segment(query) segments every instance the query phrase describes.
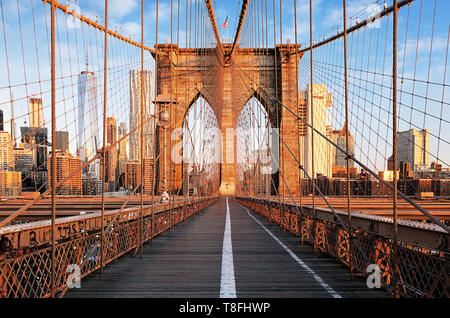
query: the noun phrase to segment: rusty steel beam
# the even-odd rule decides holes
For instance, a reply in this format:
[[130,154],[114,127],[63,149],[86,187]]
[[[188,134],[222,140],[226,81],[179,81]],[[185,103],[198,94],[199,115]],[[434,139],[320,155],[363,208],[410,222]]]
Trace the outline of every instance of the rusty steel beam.
[[[100,197],[92,198],[77,197],[69,198],[58,197],[56,213],[57,218],[71,216],[77,216],[83,211],[86,213],[99,212],[101,209],[101,202]],[[382,198],[364,198],[352,197],[352,208],[355,212],[369,215],[388,216],[392,216],[392,200],[386,197]],[[51,205],[49,199],[43,199],[15,220],[30,221],[49,219],[51,215]],[[428,211],[439,220],[450,222],[450,208],[449,201],[433,201],[417,201]],[[399,219],[410,220],[422,220],[426,219],[422,213],[405,201],[399,199],[398,206]],[[117,210],[126,202],[128,207],[135,207],[139,206],[140,202],[139,196],[135,196],[127,202],[124,197],[118,198],[105,197],[105,211]],[[30,200],[13,200],[4,202],[0,206],[0,220],[2,220],[10,215],[11,211],[15,211],[27,203]],[[346,211],[347,207],[347,199],[344,197],[333,197],[328,196],[327,199],[335,209]],[[300,199],[299,195],[292,198],[285,198],[286,203],[298,202]],[[316,206],[321,207],[326,207],[326,203],[320,198],[316,200]],[[311,197],[303,197],[302,202],[307,205],[311,203]],[[145,205],[151,204],[151,199],[148,197],[143,200]],[[184,197],[172,197],[177,203]],[[160,197],[155,197],[155,201],[159,201]]]
[[[390,6],[383,10],[379,13],[360,22],[351,27],[347,28],[346,32],[348,36],[348,34],[360,29],[361,28],[366,26],[370,23],[373,23],[376,19],[380,19],[384,16],[388,15],[394,11],[394,6]],[[338,39],[344,36],[344,31],[342,31],[333,36],[326,39],[322,41],[312,45],[312,48],[315,49],[328,43]],[[402,7],[406,5],[410,5],[414,0],[405,0],[398,2],[397,9],[398,11]],[[311,50],[311,46],[300,50],[296,52],[288,53],[288,55],[298,54],[302,54]]]
[[[68,5],[63,5],[56,1],[55,2],[55,7],[60,10],[66,14],[69,14],[83,22],[94,27],[100,31],[105,32],[109,35],[139,48],[143,48],[145,50],[149,52],[153,55],[158,54],[164,55],[164,53],[150,48],[132,40],[116,32],[106,28],[95,21],[91,20],[80,14],[70,9]],[[42,0],[44,4],[47,3],[52,3],[52,0]]]
[[248,6],[249,0],[243,0],[241,11],[239,19],[235,37],[233,43],[233,45],[229,54],[226,54],[231,57],[239,40],[240,35],[242,28],[243,22],[244,22]]
[[[412,244],[438,250],[446,253],[450,252],[450,235],[437,225],[409,220],[398,220],[398,239],[403,242],[408,244]],[[352,211],[352,225],[354,230],[362,231],[365,234],[373,234],[385,237],[392,238],[394,234],[392,217],[390,218],[374,215],[369,215],[358,212]],[[340,225],[335,216],[335,213],[327,207],[321,207],[317,206],[313,209],[312,205],[306,204],[303,208],[302,214],[312,220],[316,216],[318,221],[323,223]],[[236,197],[243,202],[250,202],[260,204],[261,206],[272,205],[274,209],[278,208],[278,203],[275,198],[267,200],[244,197]],[[294,215],[296,212],[296,204],[292,203],[284,203],[284,209]],[[343,210],[335,210],[345,222],[348,223],[348,213]]]
[[207,6],[208,13],[210,20],[216,39],[218,45],[223,55],[225,55],[225,54],[218,30],[216,21],[214,11],[211,0],[205,0],[206,8]]

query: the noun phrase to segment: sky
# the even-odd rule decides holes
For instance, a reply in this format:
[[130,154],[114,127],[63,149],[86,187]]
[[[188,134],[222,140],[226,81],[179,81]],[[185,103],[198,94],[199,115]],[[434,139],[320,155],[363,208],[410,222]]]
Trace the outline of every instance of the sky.
[[[50,119],[49,95],[49,5],[39,0],[1,0],[2,11],[0,41],[0,103],[6,122],[11,118],[11,91],[16,122],[19,127],[26,121],[27,106],[26,97],[35,94],[41,95],[44,101],[44,118]],[[444,76],[448,79],[448,71],[444,74],[444,64],[449,27],[450,0],[436,0],[437,8],[433,29],[434,0],[415,0],[411,6],[407,40],[406,38],[407,6],[401,9],[399,15],[398,60],[400,65],[399,72],[406,77],[439,83],[443,83]],[[88,32],[58,11],[57,61],[58,115],[57,129],[75,131],[76,115],[73,110],[77,105],[77,74],[84,69],[87,50],[89,69],[98,72],[98,88],[102,87],[103,42],[100,32]],[[158,5],[158,43],[170,42],[171,38],[181,46],[194,46],[195,12],[196,5],[204,2],[199,0],[180,0],[180,11],[178,7],[178,0],[173,0],[171,9],[171,0],[159,0]],[[116,70],[108,77],[112,87],[108,94],[108,112],[117,117],[118,122],[127,121],[128,88],[117,83],[128,81],[128,69],[139,66],[140,50],[111,39],[109,57],[110,63]],[[411,81],[405,80],[404,89],[429,97],[427,119],[417,111],[410,114],[406,108],[400,109],[400,118],[406,118],[405,122],[400,121],[400,129],[408,129],[412,123],[431,129],[437,137],[439,123],[432,117],[450,118],[449,107],[446,103],[441,116],[439,101],[449,99],[448,86],[416,84],[413,89]],[[139,42],[141,34],[141,2],[137,0],[109,0],[109,28]],[[313,0],[313,39],[317,42],[342,29],[342,0]],[[241,0],[213,0],[215,15],[222,41],[230,41],[234,36],[241,7]],[[348,26],[383,9],[384,0],[347,0]],[[247,17],[257,14],[253,11],[257,4],[267,6],[267,11],[269,47],[274,45],[273,25],[276,20],[276,42],[280,41],[280,20],[279,1],[275,1],[275,20],[273,13],[273,2],[268,0],[251,1]],[[147,46],[153,47],[156,41],[156,0],[144,0],[144,41]],[[70,0],[70,8],[103,25],[104,1]],[[309,46],[309,0],[297,0],[297,42],[305,46]],[[294,1],[283,0],[282,5],[282,16],[283,42],[295,43],[294,26]],[[361,56],[368,54],[353,47],[353,51],[349,56],[349,67],[375,69],[375,57],[381,53],[368,55],[369,61],[362,61]],[[440,157],[445,158],[445,162],[450,162],[450,144],[441,142]],[[417,31],[421,3],[422,7],[418,62],[414,64],[417,41]],[[361,107],[362,101],[354,98],[353,128],[358,126],[357,107]],[[384,71],[379,60],[375,72],[389,74],[391,66],[388,56]],[[443,140],[448,140],[449,124],[441,124],[439,136]],[[424,107],[422,98],[406,102],[418,108]],[[317,49],[317,62],[324,63],[326,54]],[[339,92],[336,92],[335,118],[339,113]],[[244,25],[240,46],[246,46],[246,29]],[[145,67],[151,69],[154,64],[147,53]],[[384,44],[388,50],[392,50],[392,40],[389,36]],[[307,72],[300,76],[300,86],[306,84]],[[432,151],[436,154],[437,138],[431,139]],[[186,20],[186,3],[192,10],[192,16]],[[362,43],[355,33],[348,41]],[[209,33],[207,45],[214,45],[214,37]],[[301,61],[300,68],[309,63],[307,55]],[[433,35],[433,49],[430,63],[430,51],[431,35]],[[355,137],[361,141],[362,150],[367,146],[363,144],[364,136]],[[389,108],[385,101],[380,99],[380,107]],[[75,138],[71,136],[71,151],[74,151]],[[228,29],[221,27],[228,16]],[[388,122],[387,112],[379,121]],[[355,78],[367,75],[354,71]],[[334,129],[343,123],[340,116]],[[384,18],[379,29],[385,31]],[[381,79],[377,77],[373,80],[381,84]],[[178,29],[178,10],[181,24]],[[208,23],[206,12],[202,18]]]

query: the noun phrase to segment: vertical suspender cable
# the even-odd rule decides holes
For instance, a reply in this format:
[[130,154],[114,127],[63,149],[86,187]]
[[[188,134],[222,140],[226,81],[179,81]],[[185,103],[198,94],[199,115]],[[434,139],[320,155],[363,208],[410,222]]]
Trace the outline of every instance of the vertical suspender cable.
[[140,258],[142,258],[143,250],[144,229],[143,228],[143,200],[145,180],[144,155],[144,144],[143,140],[144,132],[144,72],[144,14],[144,0],[141,0],[141,61],[140,84],[140,153],[141,175],[140,208],[139,235],[140,254]]
[[[173,0],[171,0],[171,18],[170,45],[171,43],[169,56],[170,70],[170,99],[169,97],[170,102],[169,106],[170,122],[170,126],[173,121],[173,115],[172,109],[174,105],[172,102],[173,78],[172,80],[173,65],[172,61],[173,43]],[[173,185],[172,160],[170,160],[169,163],[168,183],[168,188],[167,190],[170,195],[173,189]],[[176,193],[173,191],[169,198],[168,203],[170,216],[169,221],[169,235],[171,230],[174,225],[174,216],[172,212],[171,206],[171,202],[172,196]],[[172,138],[169,138],[169,149],[172,149]]]
[[[343,36],[344,43],[344,68],[345,102],[345,122],[346,144],[346,151],[349,155],[349,135],[348,108],[348,84],[347,61],[347,39],[346,16],[346,0],[343,0],[343,17],[344,37]],[[352,277],[353,273],[352,258],[352,245],[351,214],[350,191],[350,175],[349,173],[350,159],[348,155],[346,157],[346,172],[347,194],[348,223],[349,229],[349,256],[350,276]]]
[[[273,179],[272,178],[272,165],[273,167],[271,155],[272,155],[272,150],[270,146],[270,111],[267,94],[267,92],[265,98],[266,100],[267,124],[267,155],[269,159],[269,162],[271,166],[270,170],[270,174],[268,177],[268,182],[266,191],[268,208],[268,215],[269,223],[271,220],[272,211],[271,206],[271,198],[270,198]],[[269,76],[269,72],[268,68],[269,62],[268,36],[268,4],[267,0],[265,0],[265,24],[266,46],[266,56],[265,79],[265,89],[268,93],[269,84],[268,80]]]
[[[156,146],[155,148],[156,142],[156,123],[155,121],[154,125],[153,134],[153,161],[152,190],[151,188],[152,193],[151,216],[152,216],[151,225],[151,238],[153,238],[154,232],[154,225],[155,221],[154,214],[154,198],[156,181],[155,177],[156,173]],[[156,0],[156,23],[155,46],[157,49],[158,43],[158,24],[159,0]],[[158,93],[157,88],[157,80],[158,58],[158,53],[155,56],[155,72],[154,76],[155,80],[155,102]],[[155,115],[159,114],[158,113],[156,102],[154,106]],[[143,5],[143,0],[142,1],[142,7]],[[159,119],[154,119],[157,121]]]
[[[106,155],[105,151],[106,147],[106,139],[107,135],[106,130],[107,129],[106,124],[107,97],[107,41],[108,33],[105,31],[104,34],[104,86],[103,96],[104,100],[103,111],[103,137],[102,160],[103,165],[102,180],[102,186],[101,209],[101,239],[100,252],[101,250],[100,259],[101,264],[100,269],[100,279],[103,279],[104,253],[104,243],[105,239],[104,234],[104,223],[105,201],[105,188],[106,160]],[[109,27],[108,26],[108,0],[105,0],[105,30]]]
[[[277,101],[278,99],[278,67],[277,63],[276,36],[276,11],[275,0],[273,0],[273,9],[274,31],[274,61],[275,69],[274,67],[275,81],[275,97]],[[278,159],[277,168],[278,166],[278,180],[277,184],[278,188],[278,192],[277,194],[279,207],[281,207],[280,192],[280,176],[281,172],[279,171],[280,169],[280,146],[278,142],[278,155],[276,159]],[[276,106],[275,110],[276,114],[276,129],[280,129],[280,110],[279,105],[276,101]],[[282,213],[281,208],[280,209],[279,213]],[[283,186],[284,188],[284,183]]]
[[[283,48],[282,25],[282,0],[279,0],[280,18],[280,72],[282,75],[282,58],[281,56]],[[286,219],[285,214],[285,197],[287,185],[283,181],[282,202],[283,218]],[[279,165],[282,171],[283,175],[283,180],[284,178],[285,169],[284,158],[284,143],[282,143],[281,146],[282,150],[281,152],[283,160],[282,161],[280,165]],[[280,134],[283,134],[284,125],[283,124],[282,108],[280,107],[281,111],[280,112]],[[281,101],[283,98],[283,93],[281,93]],[[283,89],[283,85],[281,85],[280,89],[282,90]],[[285,227],[283,233],[285,234]],[[289,193],[289,189],[287,189],[288,191]],[[283,77],[282,80],[283,82]]]
[[52,0],[51,5],[51,99],[52,129],[52,145],[51,168],[51,187],[52,185],[51,194],[52,192],[51,201],[51,211],[52,215],[51,222],[51,275],[50,279],[51,297],[54,298],[56,289],[56,266],[55,248],[56,250],[55,235],[56,202],[55,198],[56,192],[56,158],[55,154],[56,146],[56,121],[55,106],[56,102],[55,87],[55,9],[56,9],[54,0]]
[[313,79],[313,51],[312,28],[312,0],[309,1],[310,25],[310,48],[311,46],[310,55],[310,91],[307,93],[310,94],[310,108],[311,132],[311,176],[310,176],[312,183],[312,206],[314,218],[313,227],[313,239],[314,251],[316,251],[316,246],[315,237],[316,229],[315,231],[316,221],[315,198],[315,170],[314,163],[315,165],[314,154],[314,110]]
[[[298,137],[297,135],[298,158],[301,165],[302,163],[302,159],[301,140],[303,137],[300,133],[300,125],[304,125],[298,119],[299,115],[298,80],[299,75],[298,58],[298,54],[295,54],[296,80],[295,90],[296,98],[295,96],[296,103],[297,123],[297,129]],[[302,206],[302,172],[301,167],[299,164],[298,169],[299,196],[300,213],[297,217],[297,223],[299,238],[303,241],[303,236],[301,235],[302,219],[302,211],[303,213]],[[294,0],[294,30],[295,42],[294,40],[295,45],[294,49],[297,50],[298,43],[297,22],[297,2],[298,1]],[[295,204],[297,202],[292,202]]]
[[280,42],[281,46],[283,44],[282,29],[282,25],[283,21],[282,16],[282,0],[279,0],[280,14]]
[[398,293],[397,256],[397,232],[398,230],[397,221],[397,155],[398,138],[397,137],[397,29],[398,9],[398,5],[397,0],[394,0],[393,23],[393,61],[392,76],[393,110],[393,128],[393,171],[393,215],[394,237],[394,280],[393,278],[394,286],[394,292],[396,297],[399,297]]

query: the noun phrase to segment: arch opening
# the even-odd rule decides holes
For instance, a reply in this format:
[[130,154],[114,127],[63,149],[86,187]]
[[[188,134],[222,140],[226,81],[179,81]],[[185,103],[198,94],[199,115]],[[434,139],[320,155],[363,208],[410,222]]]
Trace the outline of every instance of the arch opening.
[[236,121],[236,191],[238,195],[248,196],[252,197],[275,194],[277,190],[278,186],[279,148],[278,135],[270,120],[270,118],[264,106],[256,96],[252,96],[245,104]]
[[221,144],[219,127],[217,118],[214,111],[211,106],[202,95],[198,95],[196,100],[191,104],[185,115],[182,130],[182,145],[183,193],[187,195],[212,195],[217,194],[220,181],[220,166]]

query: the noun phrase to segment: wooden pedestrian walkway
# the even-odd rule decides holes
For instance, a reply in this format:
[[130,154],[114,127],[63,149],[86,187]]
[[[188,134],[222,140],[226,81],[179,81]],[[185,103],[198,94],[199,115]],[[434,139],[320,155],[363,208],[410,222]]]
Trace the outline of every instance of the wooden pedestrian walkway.
[[[131,254],[125,255],[106,267],[103,276],[103,280],[99,280],[99,274],[96,273],[82,280],[80,289],[71,289],[64,297],[217,297],[234,294],[239,297],[389,297],[383,290],[368,289],[364,280],[357,278],[350,280],[349,269],[332,258],[321,254],[315,256],[310,245],[301,245],[297,238],[283,232],[275,225],[271,225],[261,216],[250,212],[234,199],[222,197],[214,204],[191,218],[186,225],[181,224],[175,227],[171,234],[165,233],[154,239],[152,244],[145,245],[142,259]],[[227,210],[229,211],[231,246],[224,244],[224,235]]]

